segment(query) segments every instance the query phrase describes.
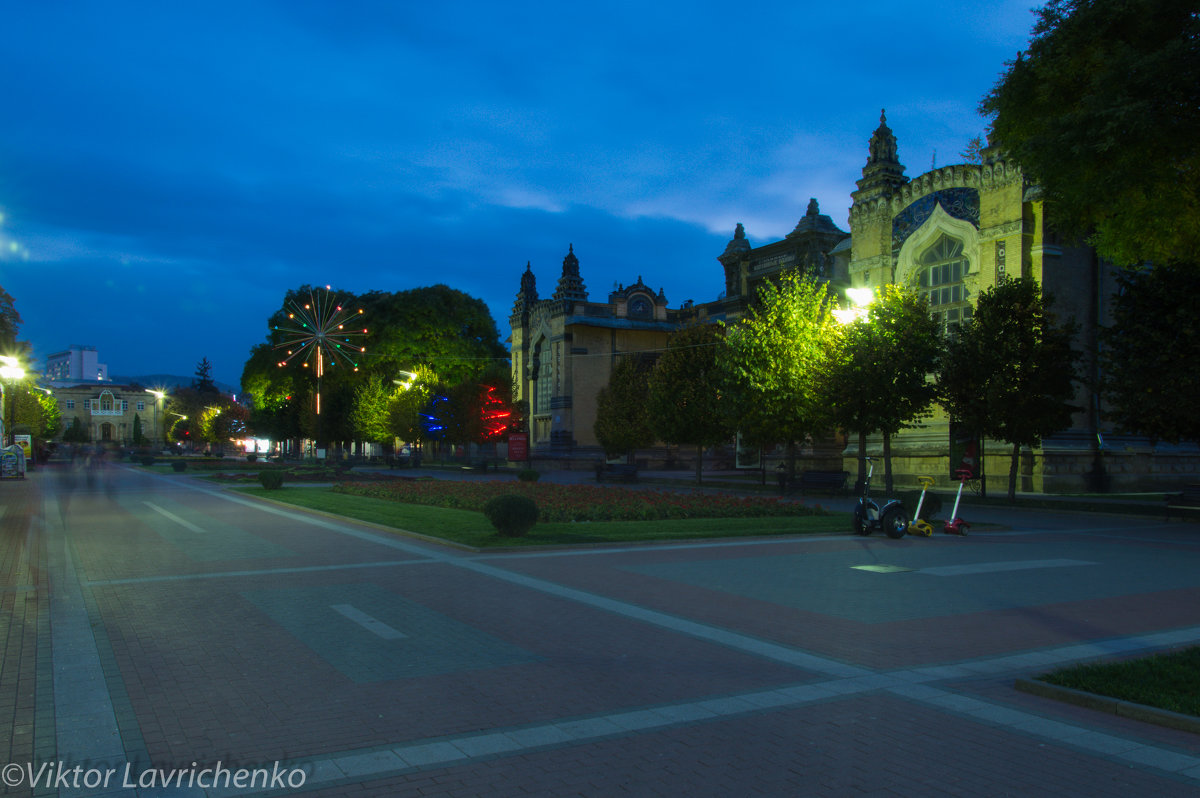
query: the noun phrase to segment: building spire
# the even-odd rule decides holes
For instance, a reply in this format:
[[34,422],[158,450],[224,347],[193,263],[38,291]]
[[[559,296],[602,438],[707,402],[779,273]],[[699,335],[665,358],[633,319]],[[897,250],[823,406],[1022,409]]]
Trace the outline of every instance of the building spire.
[[587,301],[587,291],[579,272],[579,261],[573,251],[573,244],[570,244],[568,254],[564,257],[562,273],[557,285],[553,298],[557,300]]
[[880,124],[873,134],[868,145],[869,153],[867,162],[862,171],[863,178],[857,182],[859,191],[855,193],[857,199],[890,193],[894,189],[905,184],[909,180],[904,175],[904,166],[899,162],[897,139],[893,132],[887,124],[885,109],[881,109]]

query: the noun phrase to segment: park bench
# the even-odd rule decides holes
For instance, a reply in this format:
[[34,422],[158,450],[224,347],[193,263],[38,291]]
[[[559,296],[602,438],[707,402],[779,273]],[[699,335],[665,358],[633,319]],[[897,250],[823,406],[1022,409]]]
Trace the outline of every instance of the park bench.
[[843,471],[806,470],[800,474],[798,486],[802,493],[813,491],[835,494],[844,494],[846,490],[846,484],[848,477],[848,473]]
[[604,482],[606,479],[615,482],[638,482],[637,467],[635,464],[617,464],[601,463],[596,465],[596,482]]
[[1194,512],[1200,509],[1200,484],[1191,484],[1186,486],[1182,492],[1176,493],[1170,493],[1166,495],[1166,517],[1168,521],[1173,514],[1183,518],[1185,512]]

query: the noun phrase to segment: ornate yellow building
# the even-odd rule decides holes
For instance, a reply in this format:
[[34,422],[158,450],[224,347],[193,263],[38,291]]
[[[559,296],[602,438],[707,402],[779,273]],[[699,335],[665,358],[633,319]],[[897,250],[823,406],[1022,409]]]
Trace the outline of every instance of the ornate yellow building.
[[[891,282],[921,291],[948,332],[971,316],[977,296],[1003,276],[1031,276],[1054,301],[1053,310],[1063,319],[1073,318],[1082,330],[1076,346],[1084,355],[1077,368],[1083,380],[1074,403],[1080,408],[1071,427],[1022,457],[1022,489],[1055,491],[1083,489],[1082,475],[1094,468],[1104,441],[1097,412],[1099,403],[1092,386],[1098,373],[1096,332],[1115,287],[1111,269],[1100,263],[1091,248],[1062,242],[1047,225],[1046,210],[1037,188],[1028,182],[1018,167],[993,148],[983,150],[979,163],[951,164],[908,179],[898,157],[897,139],[883,116],[869,143],[869,155],[850,208],[851,246],[848,279],[852,286],[880,287]],[[924,474],[948,481],[950,428],[944,415],[936,414],[920,428],[902,432],[893,442],[893,466],[907,483]],[[1006,486],[1011,456],[1010,445],[984,441],[988,485]],[[848,465],[860,454],[852,447],[845,454]],[[876,437],[867,447],[882,445]]]
[[[539,301],[531,268],[527,267],[510,319],[514,386],[531,408],[531,446],[535,456],[552,455],[595,461],[600,455],[593,431],[597,397],[619,353],[662,350],[671,331],[692,320],[737,321],[754,300],[759,283],[785,270],[801,271],[829,281],[836,290],[893,283],[920,290],[947,331],[971,317],[978,295],[1004,275],[1033,277],[1053,299],[1056,315],[1079,324],[1080,383],[1072,426],[1022,456],[1019,489],[1058,492],[1100,488],[1157,489],[1195,478],[1200,462],[1196,446],[1153,445],[1146,439],[1116,436],[1103,426],[1103,409],[1095,389],[1099,375],[1097,331],[1109,321],[1107,307],[1116,287],[1113,272],[1089,247],[1064,242],[1053,231],[1038,189],[998,149],[983,149],[979,162],[947,165],[909,179],[899,159],[896,137],[883,116],[869,141],[867,162],[851,196],[849,235],[836,227],[813,200],[795,229],[781,240],[752,248],[741,225],[718,260],[724,270],[726,292],[714,301],[669,308],[665,296],[638,281],[611,293],[606,303],[589,301],[573,250],[567,254],[553,298]],[[942,485],[950,483],[950,424],[937,413],[918,428],[904,431],[891,442],[897,482],[914,485],[918,475],[931,475]],[[985,440],[983,455],[990,490],[1006,487],[1012,447]],[[856,435],[841,456],[844,469],[856,472]],[[868,452],[881,452],[881,439],[868,438]]]

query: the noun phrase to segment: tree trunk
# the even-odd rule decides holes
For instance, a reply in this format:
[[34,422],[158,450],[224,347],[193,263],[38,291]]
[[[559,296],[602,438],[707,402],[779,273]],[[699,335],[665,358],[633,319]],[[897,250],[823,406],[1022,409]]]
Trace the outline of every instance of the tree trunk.
[[696,472],[696,481],[697,485],[702,485],[702,460],[704,447],[698,444],[697,447]]
[[1019,467],[1020,443],[1014,443],[1012,452],[1009,477],[1008,494],[1009,501],[1015,501],[1016,486]]
[[866,447],[867,433],[864,431],[858,431],[858,447],[859,451],[858,462],[858,471],[856,483],[856,495],[862,495],[867,476],[866,457]]
[[890,440],[890,434],[884,431],[883,436],[883,450],[885,470],[885,493],[890,496],[893,492],[893,479]]

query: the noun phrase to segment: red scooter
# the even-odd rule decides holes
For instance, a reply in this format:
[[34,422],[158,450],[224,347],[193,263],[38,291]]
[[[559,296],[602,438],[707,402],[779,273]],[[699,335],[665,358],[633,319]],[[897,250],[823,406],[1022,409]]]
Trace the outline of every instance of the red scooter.
[[969,469],[958,469],[955,473],[956,478],[960,481],[955,503],[949,519],[944,524],[944,533],[965,536],[971,524],[957,516],[959,506],[963,489],[967,481],[974,476]]

